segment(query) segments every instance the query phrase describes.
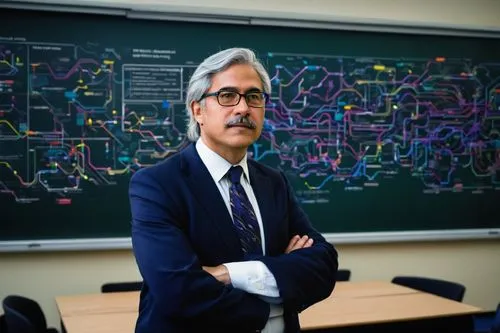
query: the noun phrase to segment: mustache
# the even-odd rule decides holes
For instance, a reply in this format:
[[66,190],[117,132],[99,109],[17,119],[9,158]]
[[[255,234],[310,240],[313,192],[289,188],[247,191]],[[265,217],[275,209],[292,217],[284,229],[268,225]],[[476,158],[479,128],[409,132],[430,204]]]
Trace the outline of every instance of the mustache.
[[236,116],[228,120],[225,125],[226,128],[237,125],[242,125],[247,127],[251,129],[256,129],[257,127],[256,123],[248,117],[248,115],[245,116],[239,115]]

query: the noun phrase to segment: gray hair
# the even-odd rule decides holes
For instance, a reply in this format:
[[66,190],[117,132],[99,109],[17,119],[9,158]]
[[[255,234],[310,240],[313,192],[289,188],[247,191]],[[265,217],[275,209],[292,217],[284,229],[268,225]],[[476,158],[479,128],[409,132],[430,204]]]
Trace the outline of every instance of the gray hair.
[[263,65],[259,61],[252,50],[245,48],[230,48],[212,55],[204,60],[197,68],[191,77],[187,91],[186,100],[186,109],[188,118],[187,131],[188,140],[195,141],[200,137],[200,130],[199,125],[193,115],[191,105],[193,101],[197,101],[201,99],[204,93],[206,93],[212,84],[212,79],[213,75],[224,71],[233,64],[247,64],[253,67],[259,75],[263,85],[264,92],[271,94],[271,85],[269,76]]

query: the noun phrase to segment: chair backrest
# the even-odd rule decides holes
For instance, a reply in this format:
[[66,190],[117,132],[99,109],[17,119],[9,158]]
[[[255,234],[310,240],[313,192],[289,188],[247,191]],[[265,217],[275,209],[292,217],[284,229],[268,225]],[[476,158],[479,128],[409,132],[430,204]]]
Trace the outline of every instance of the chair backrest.
[[466,289],[464,285],[454,282],[432,278],[412,276],[395,276],[392,281],[393,283],[401,285],[439,296],[456,301],[462,302]]
[[6,333],[7,331],[6,325],[5,316],[3,313],[1,316],[0,314],[0,333]]
[[143,283],[140,281],[135,281],[133,282],[120,282],[106,283],[101,286],[101,293],[116,292],[136,291],[140,291]]
[[336,277],[336,281],[348,281],[350,280],[351,272],[350,270],[346,269],[339,269],[337,272]]
[[496,313],[493,322],[491,330],[491,333],[500,333],[500,302],[497,307]]
[[17,295],[10,295],[3,299],[2,305],[4,312],[7,332],[24,333],[45,333],[47,330],[46,318],[41,308],[37,302],[31,299]]

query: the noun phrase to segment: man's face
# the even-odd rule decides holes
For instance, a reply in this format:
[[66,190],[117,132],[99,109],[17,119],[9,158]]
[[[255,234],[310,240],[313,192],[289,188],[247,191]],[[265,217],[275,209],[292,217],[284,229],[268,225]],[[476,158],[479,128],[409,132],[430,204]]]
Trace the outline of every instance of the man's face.
[[[222,106],[218,103],[217,96],[205,97],[205,107],[201,107],[198,102],[193,103],[193,113],[197,121],[200,125],[201,135],[207,145],[221,156],[244,150],[260,137],[262,129],[265,109],[262,107],[249,107],[244,97],[241,97],[240,102],[235,106]],[[237,64],[231,66],[225,71],[215,74],[212,79],[212,85],[207,93],[211,93],[219,91],[226,91],[242,93],[242,94],[254,91],[263,91],[262,81],[256,71],[250,65],[242,64]],[[250,126],[247,124],[234,124],[234,120],[245,116],[255,126]]]

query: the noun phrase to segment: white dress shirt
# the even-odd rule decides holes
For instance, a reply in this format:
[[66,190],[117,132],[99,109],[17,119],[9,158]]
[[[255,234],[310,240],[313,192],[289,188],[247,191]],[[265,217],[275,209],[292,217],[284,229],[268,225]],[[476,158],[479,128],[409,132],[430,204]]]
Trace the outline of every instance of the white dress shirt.
[[[260,261],[245,261],[241,262],[224,263],[228,270],[233,287],[257,295],[270,304],[270,315],[267,323],[262,332],[265,333],[280,333],[284,332],[283,308],[280,304],[280,296],[276,281],[273,274],[269,270],[265,264]],[[232,212],[230,204],[230,197],[229,190],[231,183],[227,175],[229,170],[233,165],[209,148],[200,137],[196,143],[196,149],[202,161],[205,165],[217,186],[232,218]],[[265,256],[265,240],[262,219],[256,198],[250,183],[247,161],[247,154],[237,165],[240,165],[243,169],[241,184],[244,189],[255,212],[260,229],[260,233],[262,242],[262,250]]]

